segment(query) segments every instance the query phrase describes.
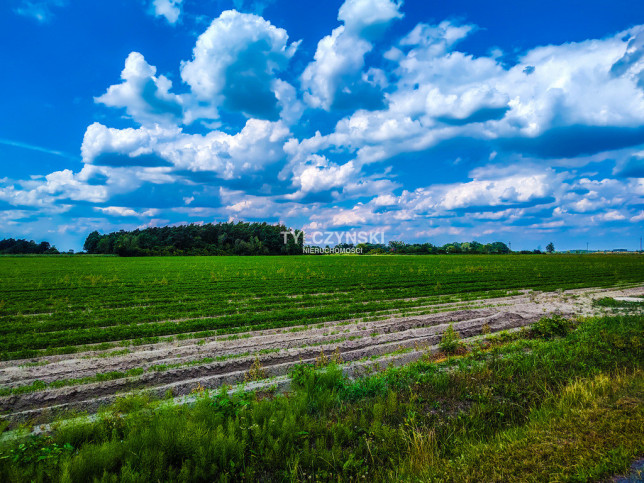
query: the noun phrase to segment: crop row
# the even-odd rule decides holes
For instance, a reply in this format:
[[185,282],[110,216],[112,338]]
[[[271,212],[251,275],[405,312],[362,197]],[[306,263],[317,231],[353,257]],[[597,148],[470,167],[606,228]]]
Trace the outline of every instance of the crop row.
[[644,282],[644,256],[593,255],[589,256],[511,256],[255,257],[192,257],[127,259],[110,257],[30,258],[0,257],[0,359],[29,356],[45,349],[201,332],[229,333],[243,330],[271,328],[371,316],[388,311],[409,311],[441,302],[447,295],[462,299],[498,296],[517,289],[550,290],[605,286]]

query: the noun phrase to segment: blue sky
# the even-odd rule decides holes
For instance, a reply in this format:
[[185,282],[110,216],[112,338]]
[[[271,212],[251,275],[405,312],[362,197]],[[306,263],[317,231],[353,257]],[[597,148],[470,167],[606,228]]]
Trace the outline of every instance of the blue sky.
[[0,121],[0,235],[52,241],[61,249],[80,249],[87,233],[180,223],[238,220],[279,222],[307,230],[380,230],[390,239],[443,243],[454,240],[511,241],[513,249],[534,249],[553,241],[558,249],[593,248],[637,248],[644,228],[644,3],[629,1],[522,2],[353,0],[324,2],[304,0],[112,0],[104,3],[73,0],[6,0],[0,7],[0,88],[3,93]]

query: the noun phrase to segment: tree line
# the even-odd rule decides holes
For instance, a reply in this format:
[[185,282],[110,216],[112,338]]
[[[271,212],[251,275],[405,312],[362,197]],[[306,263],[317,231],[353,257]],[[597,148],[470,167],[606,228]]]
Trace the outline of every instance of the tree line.
[[0,240],[0,254],[58,254],[59,252],[56,247],[51,245],[49,242],[45,241],[38,243],[32,240],[18,239],[9,238],[7,239]]
[[96,231],[89,234],[84,244],[84,250],[91,254],[115,254],[121,256],[209,255],[283,255],[302,254],[302,237],[284,236],[283,233],[291,230],[283,225],[273,225],[265,223],[228,222],[213,224],[195,224],[149,228],[131,231],[120,231],[102,235]]
[[[411,255],[440,254],[506,254],[511,253],[510,249],[504,242],[496,242],[484,244],[475,241],[469,242],[454,242],[445,244],[441,246],[430,243],[415,243],[409,244],[402,241],[390,241],[387,245],[383,244],[379,244],[361,243],[354,246],[360,249],[362,254],[407,254]],[[543,253],[539,250],[529,251],[524,250],[520,252],[512,252],[512,253],[531,254],[538,254]],[[340,244],[338,248],[353,248],[354,244]]]
[[[226,223],[157,227],[101,234],[97,231],[90,233],[83,244],[85,252],[91,254],[110,254],[124,256],[214,255],[298,255],[303,253],[303,236],[284,236],[290,229],[283,225],[272,225],[265,223],[230,222]],[[387,244],[338,244],[339,248],[359,248],[361,254],[429,254],[542,254],[540,250],[512,252],[504,242],[496,242],[484,244],[475,241],[469,242],[454,242],[441,245],[435,245],[431,243],[406,243],[402,241],[391,241]],[[0,254],[59,254],[58,250],[47,241],[39,242],[9,238],[0,241]],[[546,248],[548,253],[554,252],[554,246],[551,242]]]

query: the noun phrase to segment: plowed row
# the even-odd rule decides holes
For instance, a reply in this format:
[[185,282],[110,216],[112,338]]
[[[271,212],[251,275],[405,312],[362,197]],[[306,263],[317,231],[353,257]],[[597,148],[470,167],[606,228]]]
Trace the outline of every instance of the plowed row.
[[[457,303],[437,304],[430,307],[434,313],[394,318],[384,315],[372,320],[352,319],[292,327],[249,331],[231,336],[224,335],[168,341],[118,348],[102,349],[98,346],[73,354],[61,354],[23,360],[13,360],[0,363],[0,387],[17,393],[0,397],[0,409],[7,418],[20,420],[50,416],[58,411],[70,409],[93,412],[101,405],[110,403],[119,395],[133,391],[146,390],[157,396],[164,396],[169,390],[175,396],[187,395],[196,388],[216,388],[223,384],[239,384],[255,360],[259,360],[269,377],[283,375],[300,362],[314,362],[322,350],[328,356],[337,350],[345,364],[355,364],[365,360],[373,361],[388,355],[405,353],[404,361],[421,357],[424,352],[439,343],[443,332],[451,324],[465,338],[527,326],[545,315],[559,313],[570,317],[591,314],[596,310],[592,303],[595,298],[609,296],[642,295],[644,290],[641,286],[627,289],[582,289],[557,293],[524,293],[514,296]],[[135,370],[137,375],[92,383],[91,378],[114,371],[123,374]],[[46,387],[20,394],[20,389],[35,383],[39,381]],[[71,385],[55,388],[46,385],[67,380]]]

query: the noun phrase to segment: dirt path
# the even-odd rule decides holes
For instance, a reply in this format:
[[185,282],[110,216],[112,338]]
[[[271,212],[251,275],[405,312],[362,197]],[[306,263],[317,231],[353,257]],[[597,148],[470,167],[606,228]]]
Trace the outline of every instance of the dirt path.
[[[517,296],[430,306],[437,313],[364,322],[353,320],[244,333],[233,336],[222,336],[129,347],[128,351],[94,351],[17,361],[6,361],[0,364],[0,388],[15,388],[31,384],[35,381],[51,382],[93,377],[113,371],[123,372],[136,369],[144,373],[135,377],[123,377],[109,381],[80,384],[10,396],[0,397],[0,409],[10,420],[38,417],[53,410],[67,410],[96,411],[100,405],[112,402],[117,395],[134,390],[145,389],[158,396],[163,396],[169,390],[176,396],[188,394],[196,387],[215,388],[221,385],[242,382],[252,363],[258,357],[270,377],[284,375],[295,363],[313,362],[322,350],[328,355],[337,349],[345,363],[354,362],[411,349],[400,361],[414,360],[422,355],[423,348],[437,345],[450,322],[463,338],[475,337],[488,330],[492,333],[526,326],[546,315],[557,313],[567,316],[590,315],[598,311],[592,304],[592,300],[603,297],[630,297],[644,294],[644,286],[625,289],[589,289],[542,293],[527,293]],[[164,364],[165,370],[153,369]]]

